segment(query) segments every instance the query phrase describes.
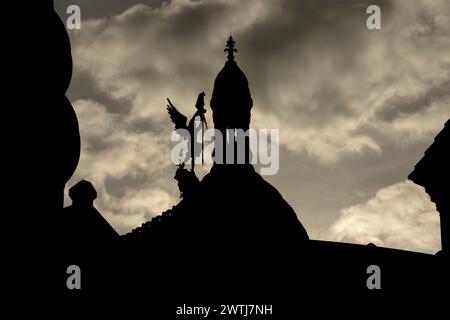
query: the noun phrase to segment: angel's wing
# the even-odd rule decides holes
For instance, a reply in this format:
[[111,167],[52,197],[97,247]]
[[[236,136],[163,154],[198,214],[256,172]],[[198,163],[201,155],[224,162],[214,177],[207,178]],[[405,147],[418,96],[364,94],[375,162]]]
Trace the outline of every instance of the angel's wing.
[[167,110],[171,119],[175,126],[175,129],[186,128],[187,126],[187,117],[180,113],[171,102],[168,98],[167,100],[169,104],[167,106]]

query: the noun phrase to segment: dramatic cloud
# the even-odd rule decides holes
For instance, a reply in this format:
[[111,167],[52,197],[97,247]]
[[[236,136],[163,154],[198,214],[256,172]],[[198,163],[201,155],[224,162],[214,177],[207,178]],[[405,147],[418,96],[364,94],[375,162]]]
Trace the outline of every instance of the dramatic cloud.
[[[171,96],[184,106],[191,104],[196,92],[205,89],[210,95],[212,80],[223,62],[222,49],[227,35],[232,32],[238,40],[240,51],[238,60],[250,78],[255,102],[254,126],[284,128],[289,134],[282,135],[281,142],[294,152],[305,152],[325,163],[334,162],[347,155],[363,153],[366,149],[381,153],[383,142],[368,134],[368,129],[389,134],[390,138],[429,139],[449,113],[450,56],[441,53],[450,50],[449,42],[442,38],[450,29],[450,24],[445,13],[450,11],[448,3],[417,2],[420,6],[411,6],[410,2],[382,3],[383,30],[370,32],[365,26],[365,7],[363,3],[318,1],[196,1],[177,0],[156,9],[141,5],[134,6],[117,16],[83,22],[83,31],[74,35],[74,54],[79,70],[88,71],[99,87],[115,99],[132,100],[132,109],[129,116],[138,119],[162,120],[164,116],[163,101],[165,96]],[[419,121],[424,117],[430,119],[424,124]]]
[[364,244],[373,243],[379,246],[390,247],[432,253],[436,253],[440,248],[439,215],[424,189],[408,181],[395,184],[379,190],[376,195],[365,203],[342,209],[340,216],[330,228],[328,233],[325,237],[331,240]]
[[[372,1],[218,0],[175,0],[158,5],[153,1],[124,8],[115,2],[101,15],[97,7],[81,6],[84,19],[81,30],[70,31],[75,69],[69,95],[79,117],[83,146],[80,164],[69,186],[82,178],[91,179],[98,189],[99,195],[96,205],[118,231],[124,232],[175,204],[179,194],[173,176],[176,167],[170,162],[170,132],[172,128],[165,110],[165,100],[168,96],[185,115],[192,115],[197,94],[204,90],[210,99],[214,78],[226,60],[223,49],[230,32],[238,43],[237,61],[248,77],[254,102],[251,126],[259,128],[279,128],[281,153],[280,175],[268,178],[291,203],[313,238],[320,237],[336,219],[340,208],[367,200],[368,196],[384,186],[404,180],[450,114],[450,19],[450,2],[444,0],[428,1],[378,1],[382,11],[382,30],[371,31],[366,28],[366,8]],[[212,125],[210,109],[206,117]],[[208,169],[199,169],[201,177]]]
[[93,182],[99,194],[96,205],[119,232],[124,233],[166,210],[176,202],[177,191],[168,184],[170,179],[166,175],[166,171],[171,165],[169,155],[170,149],[166,136],[149,132],[129,131],[130,124],[125,121],[129,118],[107,112],[105,106],[90,100],[77,100],[74,105],[79,120],[82,143],[82,149],[80,163],[73,181],[85,179]]

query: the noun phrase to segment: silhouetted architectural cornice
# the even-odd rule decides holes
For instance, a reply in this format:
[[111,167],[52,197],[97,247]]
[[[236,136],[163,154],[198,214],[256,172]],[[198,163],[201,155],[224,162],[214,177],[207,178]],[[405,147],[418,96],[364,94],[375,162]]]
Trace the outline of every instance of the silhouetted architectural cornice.
[[447,252],[450,250],[450,196],[448,186],[450,179],[450,119],[445,124],[443,129],[436,137],[432,145],[426,150],[423,158],[415,165],[415,170],[407,177],[413,182],[424,187],[426,192],[430,195],[431,200],[436,203],[436,207],[440,214],[442,251]]

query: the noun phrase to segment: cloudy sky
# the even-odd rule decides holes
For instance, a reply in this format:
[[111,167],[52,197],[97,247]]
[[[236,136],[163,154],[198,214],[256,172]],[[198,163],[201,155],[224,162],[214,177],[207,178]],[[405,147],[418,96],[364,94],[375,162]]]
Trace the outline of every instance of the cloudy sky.
[[[249,80],[254,104],[252,111],[252,128],[280,128],[280,169],[278,174],[264,177],[278,189],[292,206],[312,238],[377,245],[433,253],[440,249],[439,220],[435,207],[423,189],[407,181],[407,177],[450,115],[450,1],[442,0],[351,1],[313,0],[227,0],[119,1],[55,0],[55,8],[64,21],[67,17],[65,10],[69,4],[79,4],[83,21],[80,30],[70,30],[74,65],[74,73],[68,95],[78,115],[82,140],[82,153],[78,168],[67,188],[83,178],[92,181],[100,195],[95,205],[118,232],[125,233],[177,203],[179,194],[174,176],[175,168],[170,159],[170,135],[172,126],[165,109],[165,100],[168,96],[184,114],[192,114],[197,94],[204,89],[209,102],[215,77],[225,62],[224,45],[231,32],[237,43],[237,61]],[[368,4],[378,4],[381,9],[381,30],[367,30]],[[198,172],[203,177],[208,167]],[[208,111],[208,122],[212,124],[211,115]]]

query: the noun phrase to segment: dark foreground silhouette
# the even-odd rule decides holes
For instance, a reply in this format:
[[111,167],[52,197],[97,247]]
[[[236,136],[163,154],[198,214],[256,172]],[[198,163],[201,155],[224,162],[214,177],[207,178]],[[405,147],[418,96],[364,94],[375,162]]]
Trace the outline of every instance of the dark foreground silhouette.
[[[448,189],[443,181],[448,181],[449,121],[424,159],[427,164],[418,166],[412,176],[413,181],[424,184],[438,205],[443,223],[443,249],[437,256],[377,247],[310,240],[295,212],[276,189],[255,172],[247,157],[244,165],[216,165],[200,182],[194,172],[179,166],[176,176],[183,198],[176,206],[125,235],[119,236],[93,206],[97,193],[90,182],[81,181],[68,191],[74,204],[63,209],[63,194],[65,185],[75,170],[80,154],[80,140],[76,115],[65,94],[70,82],[72,67],[69,39],[63,25],[52,8],[51,1],[33,5],[33,14],[40,14],[46,18],[42,24],[45,31],[19,30],[31,40],[34,59],[23,59],[21,67],[17,69],[13,84],[29,75],[32,86],[29,95],[10,94],[21,103],[21,129],[26,138],[9,147],[17,156],[13,178],[8,176],[11,193],[6,199],[16,207],[17,225],[23,226],[12,239],[21,238],[8,246],[17,276],[11,277],[17,291],[34,290],[56,296],[69,298],[98,297],[145,298],[147,315],[156,311],[173,312],[175,306],[185,303],[264,303],[276,305],[279,318],[290,313],[300,314],[311,300],[323,304],[342,301],[350,298],[386,304],[394,297],[429,297],[448,290]],[[213,113],[214,127],[219,130],[249,128],[253,104],[247,79],[235,60],[235,45],[231,36],[227,43],[227,62],[216,78],[210,105]],[[68,290],[66,283],[69,265],[78,265],[82,273],[82,290]],[[382,274],[381,290],[369,290],[367,268],[372,265],[380,266]],[[25,275],[31,265],[36,273],[34,286]],[[31,184],[32,193],[19,192],[27,180]],[[41,81],[44,73],[51,81]],[[426,173],[437,168],[440,173]]]

